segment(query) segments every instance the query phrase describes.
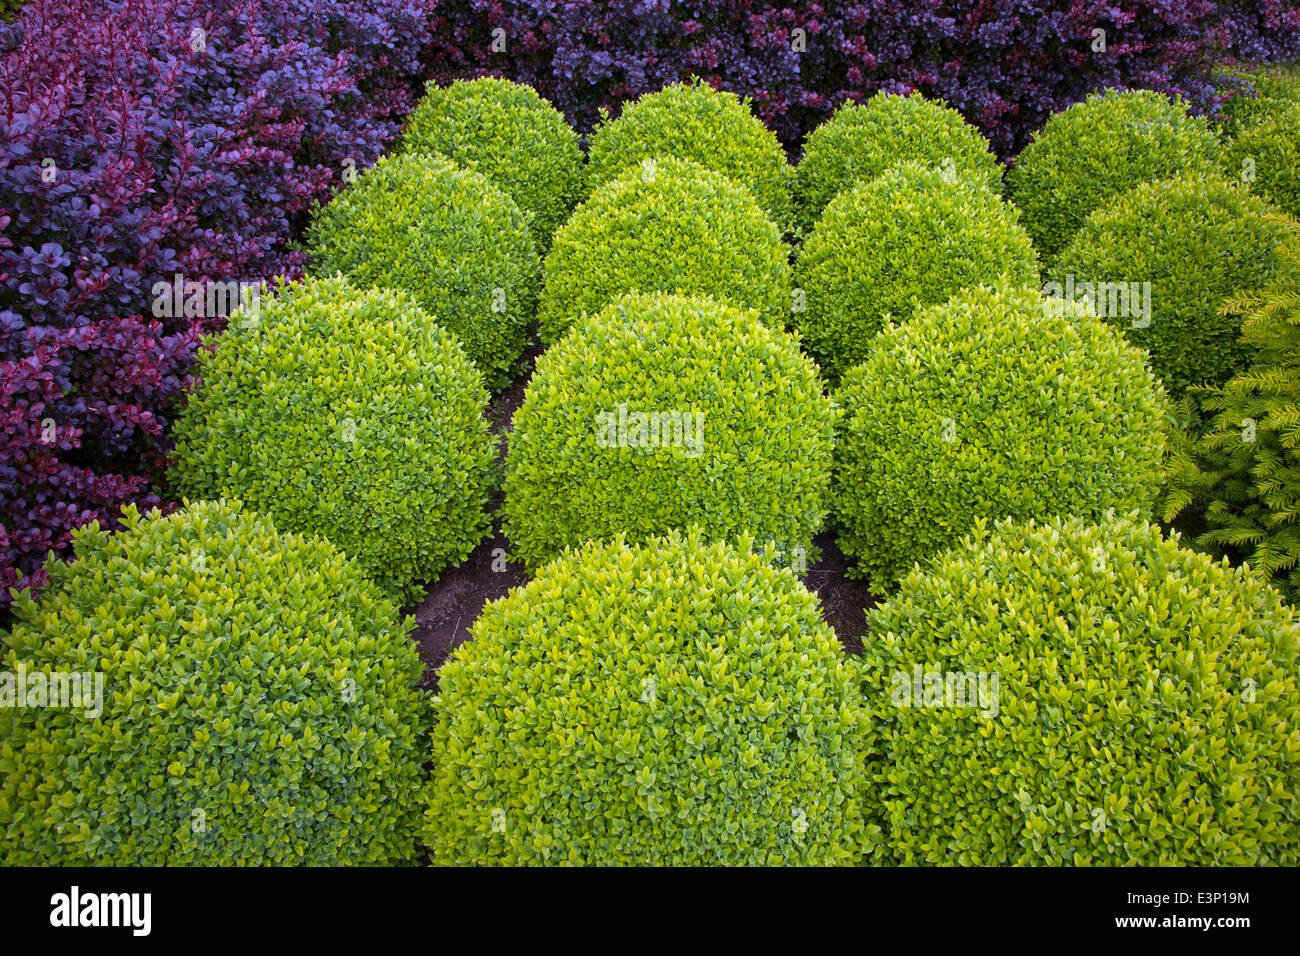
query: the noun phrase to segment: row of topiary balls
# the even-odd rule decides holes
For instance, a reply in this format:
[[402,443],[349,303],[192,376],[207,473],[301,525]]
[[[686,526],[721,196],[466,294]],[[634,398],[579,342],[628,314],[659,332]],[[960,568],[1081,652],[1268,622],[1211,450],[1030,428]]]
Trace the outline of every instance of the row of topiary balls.
[[[881,592],[915,563],[958,539],[975,517],[1149,509],[1157,493],[1169,408],[1129,342],[1146,346],[1157,375],[1176,392],[1192,381],[1222,381],[1244,361],[1234,318],[1217,313],[1220,300],[1269,278],[1284,229],[1261,201],[1224,181],[1213,131],[1155,93],[1106,94],[1055,116],[1016,167],[1013,186],[1044,244],[1067,228],[1063,220],[1131,184],[1122,198],[1093,212],[1066,253],[1061,285],[1120,283],[1154,284],[1148,323],[1038,296],[1038,256],[1015,207],[998,197],[999,167],[981,136],[950,109],[917,97],[882,96],[842,110],[812,135],[793,179],[776,140],[737,98],[698,84],[670,87],[633,104],[594,135],[587,165],[565,121],[530,89],[496,79],[433,88],[412,118],[402,154],[371,169],[319,214],[310,232],[322,277],[305,290],[287,286],[199,366],[203,383],[177,427],[177,485],[192,498],[237,496],[294,530],[325,532],[403,601],[482,538],[493,474],[490,436],[472,421],[487,400],[463,362],[440,359],[452,342],[399,345],[430,323],[450,332],[495,390],[516,373],[534,308],[547,346],[514,423],[505,473],[504,521],[514,556],[533,570],[568,546],[625,530],[641,535],[695,523],[724,538],[745,530],[782,555],[807,554],[834,500],[842,545]],[[635,419],[657,412],[701,422],[700,445],[650,449],[623,428],[613,448],[596,442],[603,414]],[[1082,127],[1100,129],[1101,169],[1076,153]],[[792,271],[781,231],[802,231],[816,218]],[[351,369],[344,377],[289,372],[293,362]],[[362,323],[347,337],[326,334],[336,311]],[[404,348],[405,379],[372,354]],[[548,248],[541,291],[532,228]],[[446,414],[446,427],[418,429],[410,422]],[[828,500],[838,423],[839,482]],[[577,193],[591,194],[552,235]]]
[[[781,236],[820,195],[807,185],[783,212],[785,164],[740,102],[695,85],[651,96],[595,136],[585,176],[602,184],[551,240],[538,318],[547,344],[510,437],[504,517],[515,554],[538,574],[528,587],[489,607],[442,676],[423,842],[436,862],[837,862],[861,859],[949,862],[1282,862],[1297,858],[1295,622],[1272,590],[1175,545],[1128,511],[1148,511],[1158,485],[1166,401],[1139,352],[1083,307],[1045,308],[1033,249],[1011,207],[961,165],[934,127],[970,141],[942,108],[911,98],[874,99],[902,139],[881,154],[907,160],[832,197],[803,245],[799,301]],[[178,429],[176,482],[196,498],[242,497],[137,522],[115,537],[90,528],[40,604],[19,600],[10,659],[106,671],[114,687],[113,718],[87,731],[56,711],[0,711],[1,811],[24,861],[84,853],[107,861],[374,862],[411,858],[418,819],[424,703],[412,687],[420,668],[395,606],[482,538],[494,453],[481,409],[516,365],[538,265],[530,231],[561,220],[584,172],[574,143],[529,90],[484,80],[431,94],[407,136],[413,151],[379,164],[320,214],[311,237],[326,277],[281,288],[218,340]],[[825,518],[834,456],[840,541],[890,600],[872,614],[873,639],[860,665],[844,656],[798,579],[750,552],[805,552]],[[689,414],[693,441],[595,440],[601,415]],[[998,713],[931,703],[933,673],[1000,677]],[[538,127],[564,179],[527,172],[533,152],[477,155]],[[787,322],[799,328],[839,390],[832,402]],[[284,531],[317,531],[357,560],[368,582],[328,544]],[[430,152],[491,171],[514,195]]]
[[443,668],[433,725],[408,618],[331,543],[276,530],[269,519],[227,502],[199,502],[169,516],[127,514],[124,531],[110,535],[93,525],[78,534],[76,561],[57,566],[39,604],[21,595],[6,663],[30,687],[36,673],[103,674],[106,690],[100,715],[39,706],[0,707],[0,815],[7,864],[395,864],[427,857],[435,863],[740,864],[1295,864],[1300,858],[1297,622],[1277,592],[1255,577],[1182,547],[1137,517],[977,523],[965,542],[914,572],[869,618],[873,635],[860,659],[844,654],[810,590],[754,553],[747,538],[728,545],[691,530],[637,542],[590,542],[546,565],[529,585],[486,607],[469,640]]

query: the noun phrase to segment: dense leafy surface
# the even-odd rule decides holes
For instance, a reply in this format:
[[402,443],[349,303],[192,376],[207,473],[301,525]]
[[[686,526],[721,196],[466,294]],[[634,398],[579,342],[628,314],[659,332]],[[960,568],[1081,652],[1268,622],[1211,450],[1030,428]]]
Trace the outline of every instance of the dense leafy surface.
[[[1214,110],[1219,86],[1208,74],[1225,53],[1248,62],[1279,58],[1300,59],[1300,10],[1289,0],[1113,0],[1104,7],[1074,0],[1022,0],[1013,4],[984,0],[862,0],[848,3],[690,0],[594,4],[584,0],[438,0],[430,60],[440,77],[497,73],[534,86],[585,132],[593,127],[603,106],[616,114],[620,104],[692,76],[753,99],[758,116],[792,147],[845,100],[864,101],[877,91],[921,93],[952,104],[990,137],[1000,155],[1013,155],[1049,116],[1097,89],[1144,87],[1181,95]],[[1098,29],[1104,31],[1105,49],[1098,49]]]
[[[1170,392],[1177,394],[1191,384],[1220,384],[1248,362],[1252,349],[1239,339],[1240,315],[1220,312],[1220,306],[1238,291],[1260,287],[1276,270],[1276,248],[1286,234],[1283,225],[1268,218],[1269,210],[1261,200],[1222,180],[1186,177],[1141,185],[1090,216],[1056,264],[1056,281],[1073,279],[1076,295],[1081,283],[1095,283],[1094,308],[1111,324],[1150,353],[1152,368]],[[1140,288],[1149,283],[1150,315],[1137,316],[1134,307],[1134,283]],[[1117,283],[1130,290],[1127,310],[1118,292],[1100,285]]]
[[1211,419],[1201,435],[1192,435],[1191,447],[1180,446],[1170,471],[1170,490],[1165,517],[1169,521],[1190,504],[1202,509],[1209,528],[1197,543],[1218,550],[1231,549],[1293,598],[1300,590],[1300,416],[1300,250],[1295,233],[1280,252],[1281,269],[1270,286],[1249,299],[1237,300],[1231,308],[1243,312],[1242,339],[1257,350],[1250,367],[1217,389],[1197,390]]
[[1293,217],[1300,219],[1300,96],[1296,103],[1284,110],[1279,110],[1239,134],[1229,149],[1228,167],[1233,176],[1252,183],[1252,190]]
[[350,554],[395,601],[411,600],[446,566],[463,560],[487,531],[486,505],[495,446],[482,413],[489,397],[476,370],[453,337],[404,295],[384,290],[361,292],[339,277],[280,287],[278,296],[260,301],[256,313],[240,316],[199,360],[200,382],[176,428],[176,485],[190,497],[237,497],[270,516],[285,530],[322,534]]
[[318,538],[279,533],[268,518],[242,511],[236,503],[203,502],[170,515],[125,513],[123,531],[112,535],[94,523],[78,533],[72,563],[53,562],[39,604],[24,596],[15,603],[16,625],[4,639],[6,673],[95,672],[103,678],[102,714],[57,707],[0,707],[0,828],[4,863],[20,865],[311,865],[405,863],[414,857],[418,789],[427,740],[425,699],[416,686],[423,669],[398,612],[341,552]]
[[1149,91],[1122,92],[1107,90],[1052,116],[1019,156],[1007,179],[1009,195],[1023,212],[1023,220],[1037,248],[1047,262],[1056,258],[1094,210],[1104,208],[1135,186],[1184,174],[1204,176],[1222,174],[1222,147],[1205,119],[1189,116],[1186,105]]
[[152,317],[154,285],[180,274],[190,281],[253,281],[298,272],[305,258],[289,246],[307,211],[341,182],[345,169],[370,164],[391,141],[413,99],[408,86],[421,70],[420,49],[429,39],[424,0],[205,0],[200,9],[186,0],[30,0],[14,23],[0,25],[0,405],[0,605],[8,601],[8,585],[41,579],[40,565],[50,549],[65,554],[72,530],[96,518],[111,525],[124,502],[155,506],[172,404],[181,392],[199,333],[221,324],[220,315]]
[[801,251],[794,278],[805,297],[803,310],[791,314],[813,355],[833,379],[870,356],[874,336],[886,325],[907,320],[917,308],[940,304],[965,287],[1004,280],[1018,284],[1037,285],[1038,259],[1014,208],[1005,203],[984,184],[955,173],[908,162],[875,179],[851,187],[832,201]]
[[593,188],[611,180],[645,160],[663,156],[674,156],[696,162],[745,186],[776,225],[789,231],[792,217],[790,189],[792,173],[778,140],[751,111],[749,102],[697,82],[670,86],[627,105],[617,119],[602,124],[590,137],[589,180]]
[[786,564],[805,557],[827,511],[835,416],[812,362],[800,351],[797,338],[766,327],[757,316],[711,300],[660,295],[626,295],[579,325],[541,357],[515,420],[506,463],[504,525],[514,556],[533,568],[558,554],[563,547],[624,532],[633,540],[695,523],[714,537],[735,539],[745,531]]
[[891,166],[911,160],[936,169],[973,176],[999,192],[1002,187],[1002,168],[978,130],[966,124],[960,113],[940,102],[928,100],[916,93],[908,97],[880,92],[861,105],[848,101],[809,135],[796,173],[795,200],[800,226],[805,232],[813,227],[829,202],[856,182],[873,180]]
[[453,332],[494,391],[504,387],[517,369],[537,295],[540,263],[526,217],[509,197],[482,174],[459,168],[442,158],[422,153],[405,153],[393,158],[383,158],[319,213],[309,230],[317,273],[342,272],[361,288],[388,287],[408,292],[441,325]]
[[838,443],[834,500],[841,526],[839,542],[880,593],[891,589],[912,567],[960,540],[977,518],[1040,517],[1062,513],[1097,518],[1108,509],[1150,509],[1157,491],[1167,409],[1164,397],[1145,365],[1144,355],[1095,317],[1076,307],[1042,298],[1036,290],[979,287],[881,333],[868,360],[848,373],[836,398],[846,414]]
[[439,86],[430,82],[424,97],[409,116],[402,142],[403,150],[436,154],[486,175],[531,216],[530,228],[540,250],[548,246],[554,230],[562,223],[580,197],[584,179],[584,157],[577,136],[562,116],[531,88],[493,77]]
[[[1295,865],[1300,856],[1300,690],[1297,680],[1299,626],[1278,593],[1256,579],[1163,538],[1158,528],[1131,516],[1091,525],[1077,519],[976,526],[970,539],[905,580],[898,594],[870,614],[873,637],[864,648],[863,671],[880,759],[871,795],[879,797],[889,843],[884,862],[984,865]],[[901,691],[919,666],[925,673],[998,675],[996,709],[928,704]]]
[[547,565],[528,586],[489,606],[441,673],[425,839],[434,863],[648,865],[835,864],[851,860],[865,831],[861,807],[867,782],[857,742],[865,735],[857,684],[832,631],[819,617],[816,599],[789,571],[771,568],[762,558],[689,532],[630,547],[622,540],[584,546]]
[[782,328],[792,304],[789,253],[776,226],[768,219],[745,188],[688,160],[661,157],[649,159],[596,190],[557,234],[545,263],[545,279],[539,307],[540,336],[551,345],[575,322],[602,309],[611,299],[628,292],[667,292],[708,295],[741,307],[756,309],[771,326]]

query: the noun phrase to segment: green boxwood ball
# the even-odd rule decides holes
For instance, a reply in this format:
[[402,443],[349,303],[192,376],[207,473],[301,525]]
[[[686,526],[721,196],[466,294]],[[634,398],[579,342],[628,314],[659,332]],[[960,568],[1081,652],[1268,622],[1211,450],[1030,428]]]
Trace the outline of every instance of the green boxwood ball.
[[830,378],[835,379],[870,355],[873,338],[884,326],[908,319],[917,308],[941,303],[965,287],[1002,280],[1028,285],[1038,284],[1038,262],[1030,240],[1018,221],[1016,211],[981,183],[911,162],[892,168],[877,179],[857,184],[834,198],[802,248],[795,269],[796,290],[804,294],[803,306],[791,314],[809,349]]
[[717,90],[698,81],[667,86],[626,105],[616,120],[604,122],[590,135],[588,177],[592,189],[614,179],[647,159],[668,156],[694,161],[748,189],[765,213],[785,232],[791,228],[792,213],[790,189],[793,176],[782,147],[775,135],[751,112],[749,101],[729,92]]
[[[976,527],[969,540],[908,578],[895,596],[869,614],[872,638],[864,647],[863,678],[873,709],[874,750],[880,772],[868,793],[880,800],[891,861],[925,865],[1229,866],[1300,863],[1300,691],[1297,687],[1297,621],[1277,593],[1250,574],[1185,548],[1136,516],[1089,524],[1078,518]],[[983,679],[986,706],[971,706],[970,688]]]
[[1300,219],[1300,103],[1285,111],[1280,111],[1241,133],[1230,146],[1228,168],[1234,178],[1253,184],[1251,189],[1291,216]]
[[1228,85],[1237,87],[1236,94],[1225,103],[1222,113],[1221,130],[1227,136],[1236,136],[1246,129],[1300,104],[1300,70],[1293,64],[1252,65],[1249,69],[1234,66],[1217,68],[1215,74],[1228,77]]
[[581,317],[599,312],[611,299],[629,292],[669,292],[707,295],[759,311],[771,326],[781,329],[792,308],[790,254],[777,229],[743,187],[690,161],[671,158],[649,159],[598,189],[557,233],[545,264],[545,279],[538,312],[541,339],[550,345]]
[[260,300],[253,321],[238,316],[226,333],[210,340],[216,349],[200,353],[197,369],[201,381],[175,425],[174,484],[191,497],[237,497],[270,516],[285,530],[322,534],[345,551],[395,600],[412,600],[444,567],[464,559],[484,534],[495,443],[483,414],[488,398],[477,371],[453,337],[404,295],[384,290],[358,291],[338,277],[280,286],[279,295]]
[[999,193],[1002,187],[1002,168],[981,132],[965,122],[961,114],[940,101],[926,99],[918,93],[907,96],[878,92],[863,105],[847,101],[809,135],[795,177],[794,200],[799,224],[805,233],[813,228],[829,201],[857,182],[873,180],[892,166],[908,161],[973,177]]
[[319,212],[308,230],[317,274],[341,272],[362,288],[388,287],[409,292],[436,321],[455,334],[494,392],[509,384],[526,344],[540,280],[540,262],[527,223],[528,218],[513,201],[482,174],[461,169],[444,159],[421,153],[406,153],[394,158],[382,158]]
[[[1266,218],[1270,210],[1258,197],[1223,181],[1186,177],[1141,185],[1113,202],[1112,206],[1094,212],[1059,259],[1051,274],[1066,294],[1071,281],[1077,298],[1081,283],[1093,283],[1092,305],[1104,318],[1150,354],[1152,368],[1170,392],[1178,395],[1190,384],[1220,384],[1248,363],[1252,350],[1239,340],[1240,315],[1219,315],[1219,308],[1236,293],[1261,287],[1276,270],[1276,247],[1286,236],[1285,226]],[[1128,308],[1124,303],[1116,284],[1128,286]],[[1143,295],[1142,309],[1135,308],[1136,293]],[[1149,290],[1150,314],[1146,314],[1146,294]]]
[[1099,515],[1111,508],[1151,508],[1158,490],[1167,404],[1140,351],[1082,307],[1044,299],[1033,289],[976,287],[879,334],[869,359],[846,375],[837,397],[845,416],[837,448],[834,498],[841,527],[839,543],[879,594],[891,590],[915,563],[926,561],[962,538],[978,517],[1038,517],[1056,514]]
[[861,814],[866,773],[858,747],[863,736],[861,691],[833,632],[820,618],[816,598],[788,571],[693,531],[629,546],[620,539],[571,551],[543,569],[529,585],[488,606],[442,671],[424,838],[434,864],[739,865],[842,864],[860,854],[869,832]]
[[1104,207],[1139,184],[1186,174],[1222,175],[1222,146],[1204,118],[1189,116],[1186,105],[1153,91],[1110,91],[1092,96],[1051,117],[1022,152],[1007,177],[1008,195],[1022,209],[1024,223],[1046,263],[1055,259],[1094,210]]
[[[0,706],[0,839],[8,865],[241,866],[397,864],[413,862],[427,738],[427,700],[418,687],[424,669],[408,634],[412,626],[344,554],[322,539],[278,532],[268,518],[223,501],[196,503],[167,516],[125,509],[122,530],[110,535],[95,522],[74,533],[75,560],[48,562],[49,584],[35,601],[27,591],[14,602],[14,629],[1,635],[0,699],[24,686],[27,705]],[[98,678],[103,696],[63,698],[53,707],[49,687],[94,688]]]
[[530,87],[492,76],[475,79],[457,81],[443,88],[430,81],[424,97],[409,116],[402,144],[402,150],[437,154],[462,166],[481,172],[507,193],[524,212],[531,215],[530,228],[539,248],[545,249],[555,231],[583,195],[584,160],[577,135],[560,112]]
[[625,296],[577,327],[541,357],[515,420],[506,461],[504,523],[514,557],[534,569],[568,546],[626,531],[633,540],[695,523],[716,537],[732,539],[747,531],[776,559],[797,563],[825,518],[833,452],[835,417],[816,370],[794,336],[767,328],[757,316],[708,299],[655,294]]

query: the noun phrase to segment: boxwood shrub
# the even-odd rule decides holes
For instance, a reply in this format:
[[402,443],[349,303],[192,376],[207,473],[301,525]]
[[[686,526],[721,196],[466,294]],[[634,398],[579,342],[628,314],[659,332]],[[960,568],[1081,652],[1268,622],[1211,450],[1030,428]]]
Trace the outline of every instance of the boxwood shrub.
[[[1090,216],[1053,269],[1054,280],[1078,296],[1081,284],[1092,283],[1094,307],[1105,319],[1150,353],[1152,368],[1172,393],[1180,393],[1188,384],[1220,384],[1249,361],[1250,348],[1239,340],[1240,316],[1234,312],[1220,314],[1220,305],[1237,291],[1260,287],[1276,269],[1276,247],[1285,237],[1285,226],[1268,218],[1268,206],[1245,190],[1219,179],[1180,178],[1141,185]],[[1143,283],[1149,283],[1150,315],[1134,307],[1135,293],[1143,294]],[[1120,292],[1128,288],[1128,308]]]
[[697,529],[630,546],[621,538],[572,550],[542,569],[532,583],[489,605],[442,671],[424,838],[434,864],[749,865],[846,863],[861,850],[869,831],[861,816],[866,772],[857,750],[864,732],[860,689],[832,631],[820,618],[816,598],[787,570],[774,568],[745,548],[707,541]]
[[800,351],[797,337],[767,328],[756,315],[708,299],[633,293],[577,326],[540,358],[521,407],[515,416],[506,462],[504,524],[515,557],[534,569],[568,546],[625,531],[633,540],[695,523],[716,537],[731,538],[748,531],[778,561],[805,556],[826,514],[836,417],[813,363]]
[[557,340],[578,318],[596,313],[615,297],[628,292],[669,292],[707,295],[759,311],[773,327],[782,327],[792,307],[790,256],[777,228],[742,186],[689,160],[653,157],[596,190],[557,233],[545,264],[545,279],[538,310],[541,339],[549,344]]
[[966,286],[1001,280],[1036,286],[1038,277],[1036,253],[1015,212],[984,184],[911,162],[890,169],[878,179],[857,184],[834,198],[802,248],[795,269],[796,288],[804,293],[803,310],[792,312],[792,321],[804,335],[806,345],[832,379],[869,356],[874,335],[885,325],[906,320],[917,308],[941,303]]
[[1171,101],[1160,93],[1144,90],[1112,91],[1092,95],[1051,118],[1020,155],[1007,177],[1008,195],[1023,211],[1025,224],[1045,262],[1054,260],[1093,211],[1108,205],[1120,195],[1144,183],[1185,174],[1221,175],[1224,150],[1205,118],[1190,116],[1183,101]]
[[856,573],[868,578],[879,594],[891,589],[912,567],[957,542],[979,517],[1097,516],[1111,508],[1152,508],[1158,488],[1168,406],[1140,351],[1080,306],[1044,299],[1033,289],[976,287],[879,334],[869,360],[848,372],[836,397],[845,415],[836,453],[835,497],[841,549],[857,559]]
[[1224,134],[1230,137],[1239,135],[1242,131],[1300,104],[1300,71],[1294,65],[1274,64],[1253,66],[1249,69],[1234,67],[1219,68],[1218,72],[1227,76],[1230,84],[1238,86],[1237,94],[1227,101],[1223,110],[1221,127]]
[[[13,605],[16,623],[4,637],[3,672],[26,690],[26,706],[0,706],[0,839],[8,865],[345,865],[411,863],[419,824],[418,798],[427,750],[427,703],[417,685],[424,670],[408,633],[412,625],[338,549],[320,538],[279,532],[268,518],[224,501],[197,503],[166,516],[126,508],[121,532],[110,534],[94,522],[75,533],[73,561],[48,561],[49,583],[37,601],[23,591]],[[102,699],[62,699],[77,706],[36,706],[56,687],[55,674],[73,691],[102,679]]]
[[493,391],[508,385],[524,348],[538,290],[540,263],[525,215],[513,201],[482,174],[459,168],[443,158],[422,153],[407,153],[391,158],[383,158],[319,212],[308,230],[317,274],[344,273],[361,288],[389,287],[409,292],[441,325],[455,333]]
[[951,173],[958,172],[976,178],[1000,193],[1002,185],[1002,168],[980,130],[966,123],[961,114],[940,101],[930,100],[917,93],[905,96],[880,91],[861,105],[848,100],[808,136],[795,178],[794,197],[798,223],[806,233],[814,226],[828,203],[837,195],[857,182],[873,179],[900,162],[913,161]]
[[175,426],[174,484],[191,497],[237,497],[273,517],[284,530],[320,533],[344,550],[396,601],[410,600],[445,567],[465,558],[486,531],[485,508],[496,450],[483,413],[489,398],[478,373],[455,339],[403,294],[385,290],[358,291],[340,277],[280,286],[279,295],[260,300],[255,317],[241,316],[201,354],[197,370],[201,380]]
[[767,215],[786,232],[793,224],[790,189],[793,174],[778,138],[751,112],[749,101],[733,93],[717,90],[698,80],[670,85],[625,105],[617,119],[611,121],[607,115],[590,136],[588,176],[592,189],[608,182],[647,159],[671,155],[696,162],[747,188]]
[[[873,639],[864,647],[863,676],[873,708],[874,748],[881,769],[868,793],[882,800],[889,858],[903,864],[1196,866],[1295,865],[1300,859],[1300,789],[1297,621],[1276,591],[1244,572],[1183,547],[1132,515],[1090,524],[1078,518],[975,526],[969,539],[905,581],[898,593],[869,614]],[[968,690],[983,677],[984,705],[973,705]]]
[[1251,189],[1293,217],[1300,218],[1300,102],[1287,110],[1279,111],[1255,125],[1241,132],[1229,148],[1229,170],[1233,178],[1255,183]]
[[483,77],[440,86],[430,81],[423,98],[410,115],[402,143],[403,150],[435,154],[482,173],[503,189],[530,218],[530,228],[540,250],[546,248],[555,229],[562,223],[582,195],[584,158],[575,132],[560,113],[530,87],[495,77]]

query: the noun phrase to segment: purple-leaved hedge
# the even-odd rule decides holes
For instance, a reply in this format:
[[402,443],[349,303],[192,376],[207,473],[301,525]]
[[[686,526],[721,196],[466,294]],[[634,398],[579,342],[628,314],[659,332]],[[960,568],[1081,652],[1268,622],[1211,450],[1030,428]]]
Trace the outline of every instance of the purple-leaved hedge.
[[306,255],[292,246],[307,215],[353,168],[368,165],[394,140],[417,92],[429,35],[426,0],[30,0],[14,21],[0,24],[0,511],[0,591],[30,580],[49,550],[65,551],[71,530],[97,517],[111,525],[125,502],[151,507],[166,497],[158,483],[171,409],[183,390],[199,332],[220,324],[223,305],[203,295],[202,309],[168,309],[168,297],[156,303],[153,287],[159,282],[246,283],[302,270]]

